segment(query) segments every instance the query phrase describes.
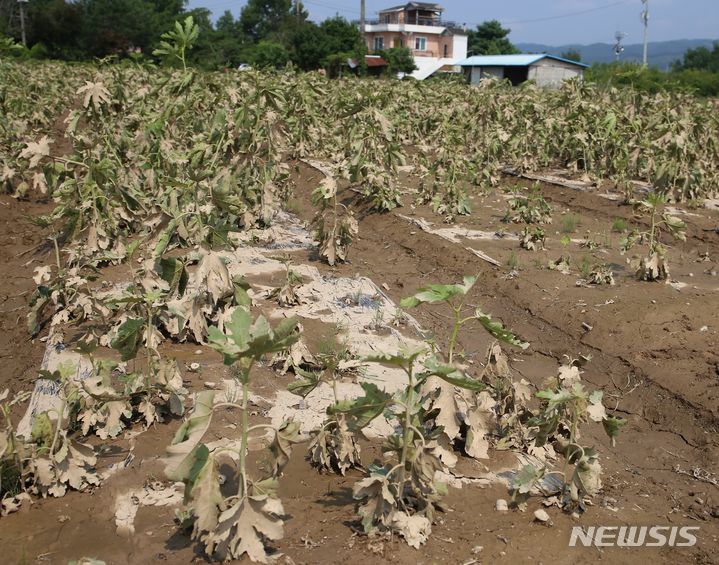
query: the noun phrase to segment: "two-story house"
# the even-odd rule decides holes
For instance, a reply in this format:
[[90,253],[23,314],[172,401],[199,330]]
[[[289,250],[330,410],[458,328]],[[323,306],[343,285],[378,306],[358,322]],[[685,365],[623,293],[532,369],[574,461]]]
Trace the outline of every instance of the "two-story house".
[[418,69],[411,75],[420,80],[425,79],[440,70],[448,70],[467,57],[467,33],[455,23],[442,20],[443,8],[438,4],[418,2],[409,3],[379,11],[379,19],[365,23],[365,36],[370,53],[393,47],[408,47],[411,51]]

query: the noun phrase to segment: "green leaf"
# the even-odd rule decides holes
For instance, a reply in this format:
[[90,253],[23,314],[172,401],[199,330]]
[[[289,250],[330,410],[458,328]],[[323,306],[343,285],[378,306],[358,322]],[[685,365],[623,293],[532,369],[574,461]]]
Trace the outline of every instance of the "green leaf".
[[455,386],[477,392],[480,392],[486,389],[486,385],[480,381],[467,376],[457,368],[451,365],[443,364],[439,363],[435,357],[426,360],[424,364],[430,374],[438,377]]
[[361,429],[368,425],[371,421],[383,413],[386,408],[390,405],[392,397],[372,383],[360,383],[365,393],[365,396],[352,400],[342,400],[327,408],[328,415],[343,414],[347,416],[347,423],[350,431],[356,431]]
[[184,263],[176,258],[161,258],[158,262],[158,273],[161,278],[168,283],[170,295],[177,293],[184,294],[188,281],[188,275]]
[[299,321],[294,317],[284,320],[273,330],[264,316],[259,316],[253,324],[249,311],[242,307],[238,307],[233,311],[230,321],[226,322],[224,328],[224,333],[214,326],[208,329],[209,345],[223,355],[225,364],[231,365],[242,358],[259,360],[263,355],[281,351],[287,349],[300,338],[296,330]]
[[476,276],[464,276],[462,284],[443,285],[437,284],[431,284],[422,288],[413,296],[402,299],[400,303],[401,307],[406,308],[412,308],[424,303],[434,303],[447,301],[455,296],[460,295],[464,296],[469,292],[476,282]]
[[625,419],[612,416],[608,416],[602,420],[603,427],[607,435],[610,439],[610,443],[613,448],[616,444],[616,437],[618,437],[620,429],[627,424],[627,420]]
[[145,319],[131,318],[122,323],[117,332],[117,336],[111,341],[111,347],[119,351],[121,355],[121,360],[126,361],[132,359],[136,356],[139,347],[142,340],[142,334],[145,324]]
[[419,345],[412,347],[402,345],[396,354],[383,353],[376,355],[366,356],[359,359],[363,362],[368,363],[372,362],[394,367],[407,368],[413,364],[418,357],[426,353],[427,349],[424,345]]
[[556,391],[549,389],[535,393],[537,397],[547,401],[547,410],[552,410],[574,398],[574,396],[570,390],[562,389]]
[[235,289],[234,295],[235,303],[240,306],[251,307],[252,305],[252,301],[247,291],[252,287],[250,285],[243,276],[236,276],[233,280],[234,289]]
[[321,382],[320,375],[310,371],[306,371],[295,365],[293,365],[294,370],[300,378],[290,383],[287,388],[292,393],[300,396],[304,398],[314,390],[319,384]]
[[529,348],[529,343],[523,341],[510,331],[504,328],[500,322],[493,321],[490,316],[477,309],[475,312],[475,317],[488,332],[495,338],[506,343],[525,349]]

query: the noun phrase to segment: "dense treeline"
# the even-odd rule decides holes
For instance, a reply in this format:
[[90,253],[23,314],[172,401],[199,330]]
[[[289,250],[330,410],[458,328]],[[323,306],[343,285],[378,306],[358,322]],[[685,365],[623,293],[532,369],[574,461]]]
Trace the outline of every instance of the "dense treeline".
[[[175,21],[191,15],[200,28],[199,39],[189,61],[193,64],[210,70],[247,63],[258,66],[281,66],[289,62],[304,70],[318,69],[332,63],[333,58],[357,56],[363,49],[358,27],[339,16],[328,19],[319,24],[309,21],[307,12],[298,0],[249,0],[237,19],[227,10],[213,24],[210,11],[203,8],[187,10],[185,0],[29,0],[27,7],[27,36],[29,51],[23,55],[35,58],[53,58],[65,60],[85,60],[113,55],[124,56],[150,55],[159,42],[161,35],[173,26]],[[8,28],[10,14],[0,14],[0,34],[20,39],[18,25]]]
[[690,92],[704,96],[719,96],[719,42],[715,42],[711,50],[704,47],[687,50],[682,60],[674,63],[669,71],[663,71],[653,67],[645,67],[632,63],[595,64],[584,74],[587,80],[603,85],[622,86],[631,86],[638,90],[651,93],[656,93],[661,91]]

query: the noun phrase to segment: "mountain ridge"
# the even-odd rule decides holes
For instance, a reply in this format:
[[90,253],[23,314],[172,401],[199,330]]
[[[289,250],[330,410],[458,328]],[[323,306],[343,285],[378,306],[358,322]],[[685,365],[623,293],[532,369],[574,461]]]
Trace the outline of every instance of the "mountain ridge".
[[[613,44],[609,43],[575,44],[569,44],[554,46],[537,43],[520,42],[515,44],[517,48],[526,53],[548,53],[558,56],[570,50],[576,50],[580,52],[583,62],[588,64],[597,63],[608,63],[615,60]],[[711,48],[714,42],[719,40],[705,39],[682,39],[668,41],[652,42],[648,44],[648,64],[666,70],[673,62],[682,58],[687,49],[692,49],[702,46]],[[624,45],[625,50],[620,57],[620,61],[627,62],[642,62],[643,45],[639,43]]]

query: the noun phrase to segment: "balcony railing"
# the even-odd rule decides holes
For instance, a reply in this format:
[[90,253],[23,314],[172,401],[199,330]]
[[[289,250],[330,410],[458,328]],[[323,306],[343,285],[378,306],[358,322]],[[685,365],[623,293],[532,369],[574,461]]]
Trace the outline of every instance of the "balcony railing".
[[438,27],[453,27],[458,28],[463,27],[456,22],[444,20],[440,18],[413,18],[409,21],[405,21],[401,22],[397,21],[387,21],[383,19],[377,19],[365,20],[365,25],[380,25],[384,24],[397,25],[420,25]]

